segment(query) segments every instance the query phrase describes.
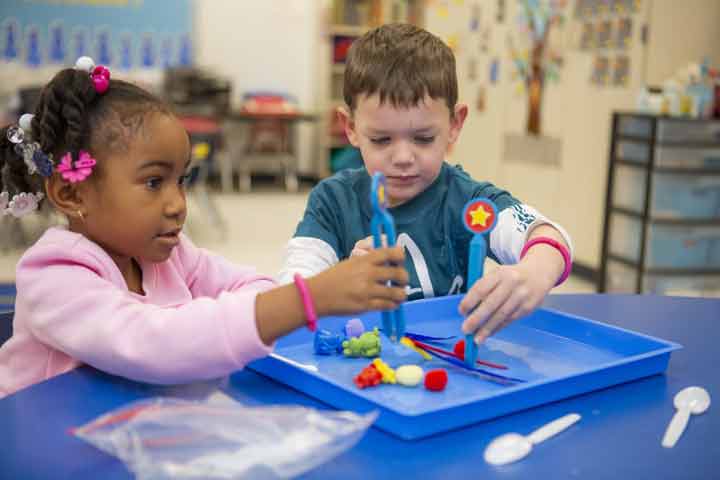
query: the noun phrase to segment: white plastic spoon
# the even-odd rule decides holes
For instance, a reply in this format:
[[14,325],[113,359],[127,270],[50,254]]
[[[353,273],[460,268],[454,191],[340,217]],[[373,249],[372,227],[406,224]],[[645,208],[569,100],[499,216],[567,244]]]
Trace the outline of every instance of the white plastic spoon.
[[320,372],[317,366],[309,364],[304,364],[275,353],[270,353],[269,355],[270,357],[288,364],[299,368],[314,372]]
[[523,436],[517,433],[510,433],[502,435],[496,438],[489,444],[484,453],[484,457],[487,462],[494,465],[502,465],[514,462],[523,458],[529,454],[533,446],[563,431],[581,419],[580,414],[572,413],[559,418],[543,426],[526,436]]
[[684,431],[689,420],[690,414],[702,414],[710,407],[710,397],[707,391],[701,387],[693,386],[684,389],[677,393],[674,398],[674,405],[677,410],[666,430],[662,442],[662,446],[666,448],[672,448],[676,443]]

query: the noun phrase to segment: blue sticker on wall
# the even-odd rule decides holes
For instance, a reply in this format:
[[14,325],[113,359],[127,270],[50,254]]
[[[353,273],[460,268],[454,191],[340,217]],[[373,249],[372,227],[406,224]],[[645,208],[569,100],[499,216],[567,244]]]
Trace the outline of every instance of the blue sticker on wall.
[[161,65],[166,68],[173,66],[174,62],[174,51],[173,38],[169,36],[165,36],[162,40],[160,49]]
[[489,74],[490,83],[493,84],[497,83],[499,76],[499,69],[500,63],[498,58],[494,58],[491,62],[490,67],[490,76]]
[[49,28],[49,57],[52,62],[61,64],[66,62],[66,35],[64,26],[62,21],[53,21]]
[[141,63],[143,67],[149,68],[155,66],[155,61],[154,40],[152,34],[147,33],[143,35],[141,43]]
[[130,70],[133,66],[132,35],[128,32],[123,32],[120,36],[120,67],[125,70]]
[[73,59],[75,60],[83,56],[87,56],[90,54],[88,44],[88,36],[89,38],[88,30],[84,27],[75,27],[72,31],[72,45]]
[[26,64],[32,67],[38,67],[43,63],[41,49],[39,28],[35,25],[32,25],[27,28],[26,41]]
[[2,22],[2,35],[3,43],[2,56],[5,61],[10,61],[18,59],[19,55],[19,37],[20,33],[19,24],[15,18],[9,18]]
[[112,59],[110,31],[106,27],[97,30],[95,42],[96,46],[95,62],[98,64],[107,66],[112,65]]
[[192,48],[191,41],[189,35],[185,34],[186,35],[182,35],[180,40],[179,63],[182,66],[190,66],[192,63]]

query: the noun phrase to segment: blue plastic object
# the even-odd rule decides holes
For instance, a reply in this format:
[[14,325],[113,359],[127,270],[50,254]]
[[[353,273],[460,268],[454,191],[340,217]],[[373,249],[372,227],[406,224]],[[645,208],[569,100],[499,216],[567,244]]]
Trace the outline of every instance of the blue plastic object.
[[341,335],[325,329],[318,329],[315,333],[313,345],[314,352],[319,355],[330,355],[342,353],[342,342],[346,339]]
[[[424,389],[387,385],[361,390],[353,384],[353,377],[368,364],[368,359],[337,356],[320,356],[313,353],[313,333],[301,328],[276,342],[276,353],[291,360],[316,367],[317,372],[295,366],[270,357],[252,362],[249,368],[337,408],[366,412],[377,409],[380,414],[375,426],[404,439],[421,438],[558,400],[664,372],[667,367],[671,352],[681,347],[677,344],[553,310],[542,309],[511,324],[478,346],[483,359],[509,366],[502,374],[523,379],[525,383],[504,385],[487,381],[484,377],[439,360],[424,361],[418,354],[381,336],[383,360],[393,368],[406,364],[422,365],[422,369],[445,368],[450,379],[444,392],[429,392]],[[412,331],[431,336],[442,336],[458,330],[463,320],[457,311],[461,295],[407,302],[405,314]],[[324,328],[338,332],[351,317],[325,317],[321,321]],[[359,316],[369,330],[381,324],[380,312],[370,312]]]
[[405,331],[405,336],[411,339],[430,343],[446,341],[452,340],[458,337],[454,335],[448,336],[431,336],[415,333]]
[[486,376],[489,381],[496,381],[505,384],[515,382],[524,382],[524,380],[519,378],[509,377],[504,375],[491,372],[485,369],[475,367],[471,367],[465,364],[465,362],[453,356],[445,355],[429,349],[423,349],[426,353],[463,369]]
[[[487,244],[483,235],[489,235],[490,231],[495,227],[497,220],[497,208],[493,202],[486,198],[476,198],[467,202],[462,213],[462,222],[466,229],[473,234],[469,249],[468,270],[468,290],[472,287],[478,279],[483,276],[484,264],[487,253]],[[474,333],[465,335],[465,346],[464,359],[467,366],[474,367],[477,359],[478,354],[477,345],[474,340]],[[487,216],[482,219],[482,223],[476,220],[473,211],[479,208],[488,208],[491,212],[483,211]]]
[[[371,220],[371,231],[373,236],[374,248],[382,248],[382,234],[384,233],[387,239],[388,248],[396,246],[396,234],[394,222],[391,214],[387,210],[387,201],[385,193],[386,182],[384,175],[380,172],[376,172],[373,176],[370,196],[370,200],[373,214]],[[383,320],[382,325],[382,330],[384,334],[393,341],[396,342],[405,334],[405,320],[403,306],[401,304],[398,308],[392,311],[383,311],[382,316]]]

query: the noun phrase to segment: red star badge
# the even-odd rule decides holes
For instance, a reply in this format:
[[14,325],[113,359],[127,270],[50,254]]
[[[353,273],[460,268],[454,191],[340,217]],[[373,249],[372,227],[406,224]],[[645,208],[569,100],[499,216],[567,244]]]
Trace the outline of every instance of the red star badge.
[[489,233],[495,225],[497,220],[497,209],[493,202],[486,198],[476,198],[467,203],[464,208],[463,215],[464,224],[467,230],[475,234]]

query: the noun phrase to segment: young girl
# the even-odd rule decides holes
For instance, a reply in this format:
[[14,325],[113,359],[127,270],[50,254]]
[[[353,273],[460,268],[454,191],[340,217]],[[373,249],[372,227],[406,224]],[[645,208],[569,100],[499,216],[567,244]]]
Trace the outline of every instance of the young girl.
[[394,308],[405,299],[406,272],[402,266],[404,257],[401,248],[385,249],[352,259],[306,280],[296,276],[294,284],[275,288],[273,281],[194,246],[181,232],[186,214],[184,184],[190,156],[188,135],[166,105],[135,85],[110,78],[109,71],[83,56],[74,69],[61,70],[44,89],[34,116],[24,115],[19,124],[0,131],[1,214],[21,216],[32,212],[44,198],[68,219],[68,228],[51,228],[22,256],[16,271],[17,293],[13,335],[0,349],[0,397],[85,364],[138,381],[158,383],[180,383],[223,376],[268,353],[276,339],[305,324],[313,330],[317,316]]

